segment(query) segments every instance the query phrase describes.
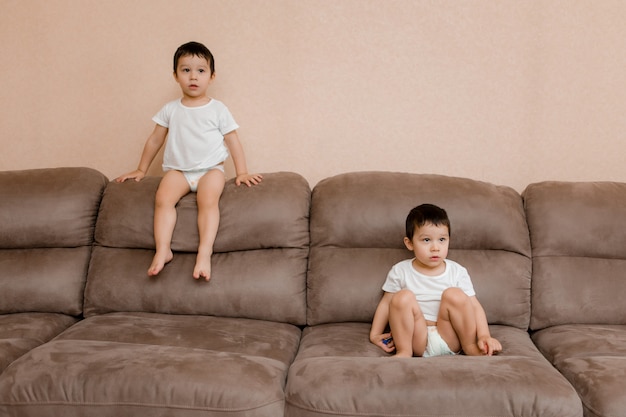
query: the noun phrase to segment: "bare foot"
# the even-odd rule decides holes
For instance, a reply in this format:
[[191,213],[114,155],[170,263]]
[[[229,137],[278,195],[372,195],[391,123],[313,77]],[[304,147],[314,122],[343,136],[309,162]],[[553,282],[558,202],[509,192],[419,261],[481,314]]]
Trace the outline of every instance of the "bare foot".
[[203,278],[207,281],[209,281],[211,277],[211,254],[205,255],[198,253],[196,261],[196,264],[194,268],[193,277],[196,279]]
[[148,276],[155,276],[159,274],[166,264],[170,262],[173,258],[173,254],[170,250],[163,253],[157,252],[154,257],[151,265],[148,270]]

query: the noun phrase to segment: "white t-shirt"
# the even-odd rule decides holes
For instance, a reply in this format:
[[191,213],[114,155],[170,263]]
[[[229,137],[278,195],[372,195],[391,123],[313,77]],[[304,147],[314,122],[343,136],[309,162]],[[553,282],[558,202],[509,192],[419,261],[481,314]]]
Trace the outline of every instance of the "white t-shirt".
[[163,170],[176,170],[185,171],[207,169],[219,164],[226,160],[230,154],[224,142],[224,135],[231,132],[239,127],[226,106],[220,101],[213,99],[205,105],[197,107],[186,107],[179,99],[168,103],[151,119],[161,126],[168,128],[168,137],[164,153]]
[[429,276],[419,273],[412,265],[413,259],[408,259],[400,262],[392,267],[382,288],[386,292],[395,293],[403,289],[410,289],[415,295],[419,305],[426,320],[436,322],[438,315],[442,294],[445,289],[452,287],[457,287],[461,289],[469,296],[474,296],[475,292],[469,275],[466,268],[451,260],[444,260],[446,267],[445,271],[439,276]]

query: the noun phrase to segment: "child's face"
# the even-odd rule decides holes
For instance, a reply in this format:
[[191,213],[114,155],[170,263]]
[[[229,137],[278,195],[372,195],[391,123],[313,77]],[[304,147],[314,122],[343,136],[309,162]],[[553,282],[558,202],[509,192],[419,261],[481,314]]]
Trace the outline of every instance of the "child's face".
[[179,84],[185,97],[193,99],[196,98],[205,98],[209,86],[213,80],[215,73],[211,74],[209,62],[204,58],[193,55],[186,55],[179,58],[176,71],[174,75],[175,79]]
[[416,229],[412,240],[405,237],[404,242],[407,248],[413,252],[415,256],[415,260],[413,261],[413,265],[418,271],[427,275],[439,275],[445,271],[445,266],[444,259],[448,256],[449,240],[449,229],[445,226],[436,226],[432,223],[428,223]]

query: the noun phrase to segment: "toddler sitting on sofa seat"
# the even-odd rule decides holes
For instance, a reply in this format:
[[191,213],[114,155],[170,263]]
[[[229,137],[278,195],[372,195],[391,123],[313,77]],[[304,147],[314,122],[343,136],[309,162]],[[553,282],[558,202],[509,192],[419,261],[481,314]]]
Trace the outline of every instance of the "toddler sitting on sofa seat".
[[[452,355],[462,352],[468,355],[492,355],[502,350],[501,343],[490,335],[485,313],[477,298],[467,270],[456,262],[447,259],[450,235],[450,222],[445,210],[431,204],[423,204],[411,210],[406,220],[406,236],[404,240],[406,247],[414,253],[415,257],[398,263],[392,267],[383,286],[384,293],[375,312],[370,333],[370,341],[389,353],[395,351],[397,357]],[[391,333],[385,333],[386,324],[390,325]]]

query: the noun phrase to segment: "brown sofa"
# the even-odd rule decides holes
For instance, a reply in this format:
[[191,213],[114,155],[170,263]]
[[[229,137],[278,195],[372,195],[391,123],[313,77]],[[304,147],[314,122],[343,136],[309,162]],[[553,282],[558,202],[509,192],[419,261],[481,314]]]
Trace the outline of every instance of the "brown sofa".
[[[626,401],[621,384],[626,372],[626,316],[622,299],[626,289],[626,185],[613,183],[544,183],[530,185],[522,196],[512,189],[466,179],[432,175],[373,172],[343,174],[321,181],[312,191],[300,174],[267,173],[262,184],[249,188],[228,183],[220,202],[221,221],[213,259],[213,278],[208,283],[191,278],[197,244],[195,196],[191,193],[178,204],[178,221],[173,239],[174,259],[157,278],[145,276],[153,254],[152,221],[154,194],[160,178],[147,178],[142,182],[108,183],[103,175],[86,167],[0,172],[0,416],[265,416],[269,417],[362,416],[626,416]],[[468,268],[495,337],[501,340],[505,351],[494,357],[393,358],[368,342],[369,327],[389,266],[412,255],[402,245],[404,219],[409,209],[427,201],[445,207],[452,219],[451,257]]]

